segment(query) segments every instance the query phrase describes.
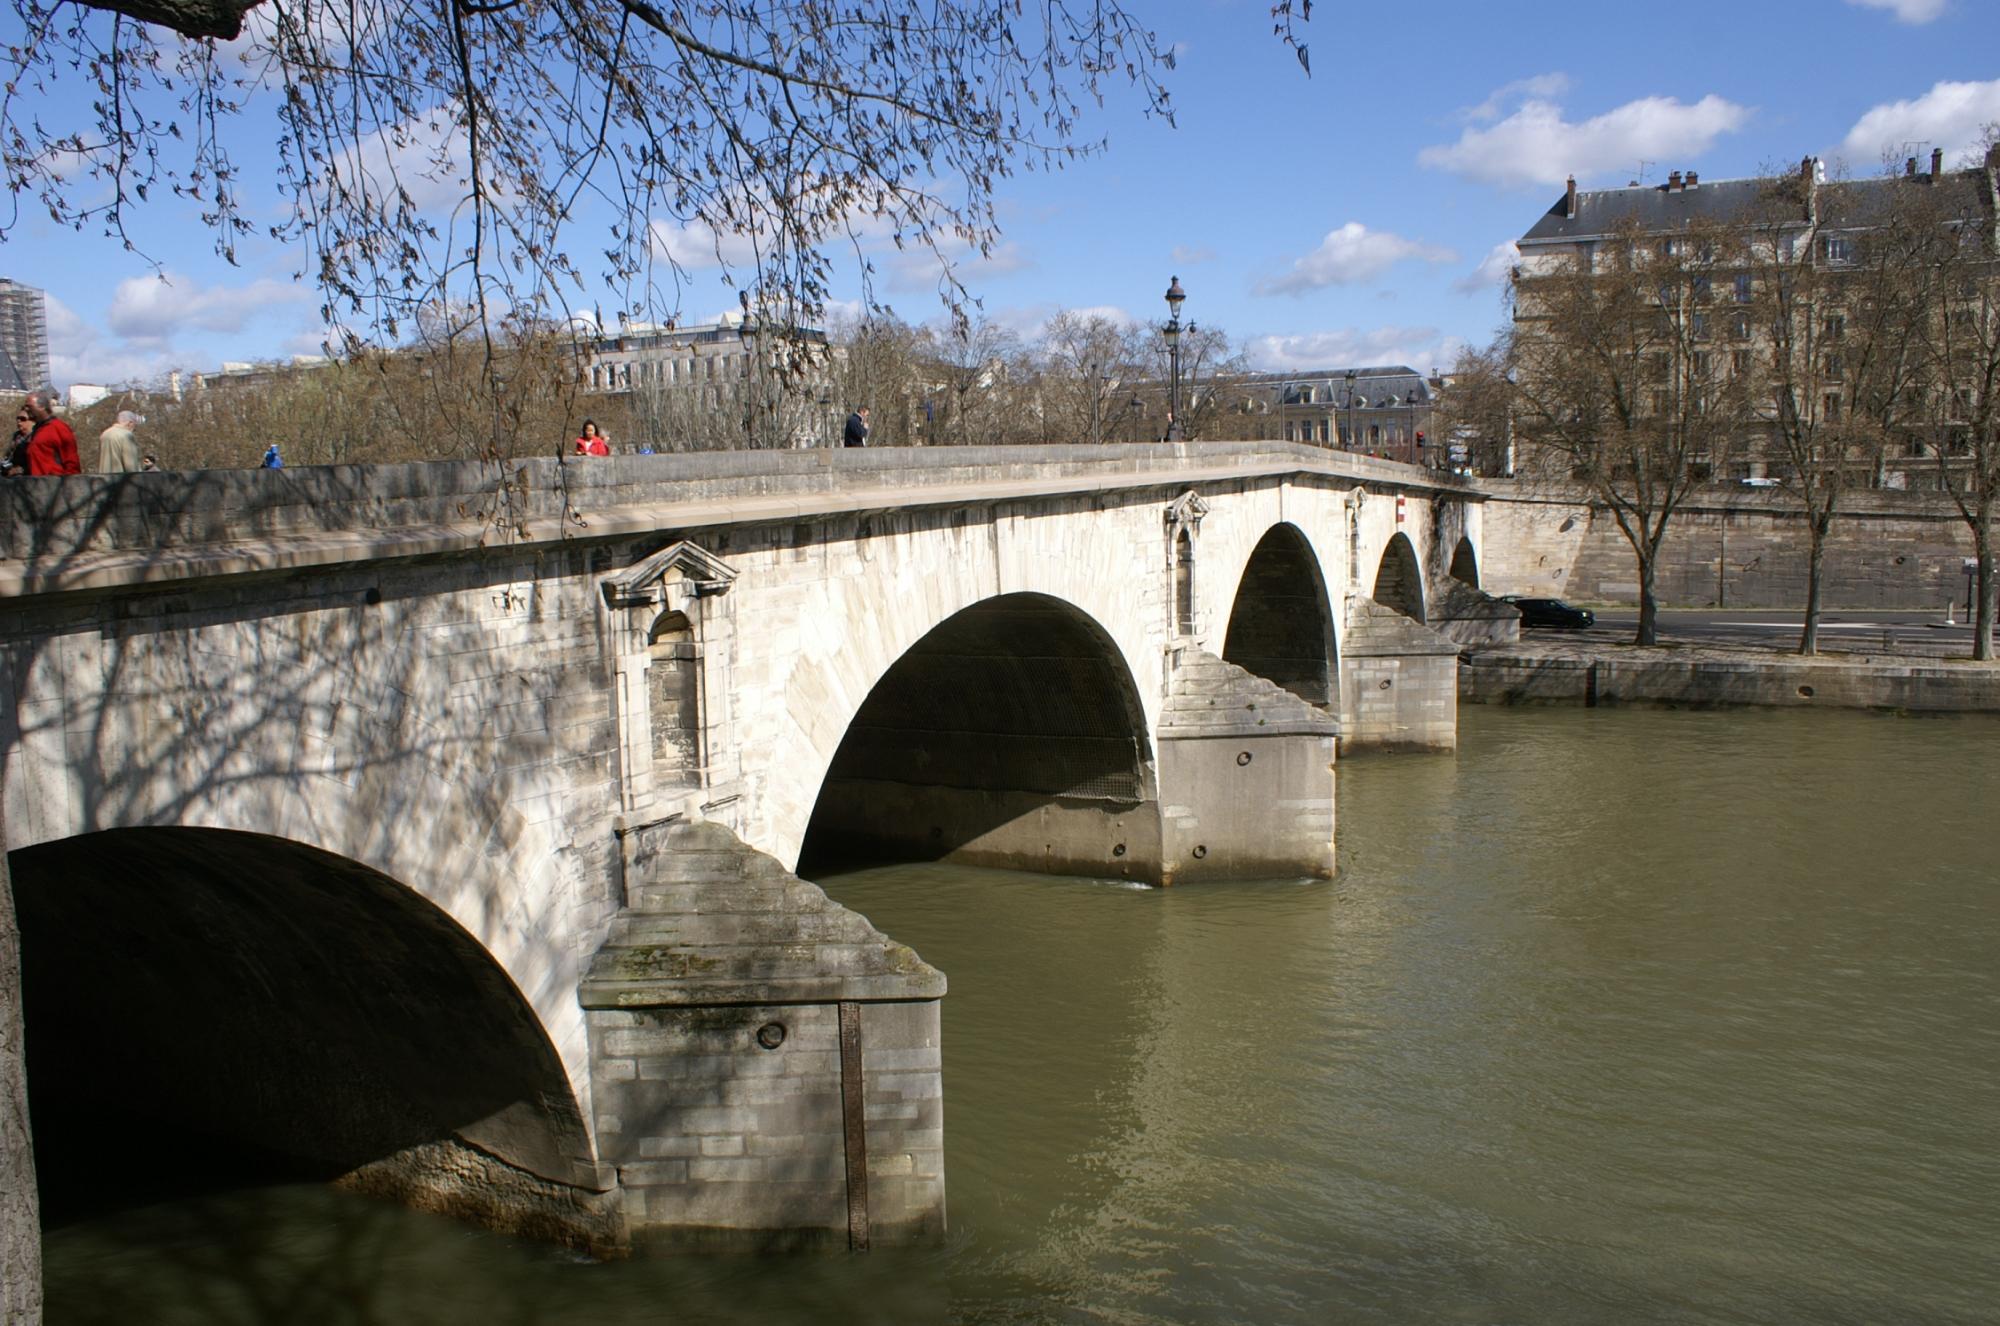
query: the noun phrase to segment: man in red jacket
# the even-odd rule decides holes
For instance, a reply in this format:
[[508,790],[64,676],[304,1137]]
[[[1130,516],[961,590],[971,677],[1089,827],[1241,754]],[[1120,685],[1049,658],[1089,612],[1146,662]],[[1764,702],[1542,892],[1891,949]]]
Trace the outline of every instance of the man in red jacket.
[[67,423],[54,416],[55,394],[51,389],[43,388],[30,392],[24,406],[34,424],[34,428],[25,450],[29,476],[75,475],[82,473],[74,434]]

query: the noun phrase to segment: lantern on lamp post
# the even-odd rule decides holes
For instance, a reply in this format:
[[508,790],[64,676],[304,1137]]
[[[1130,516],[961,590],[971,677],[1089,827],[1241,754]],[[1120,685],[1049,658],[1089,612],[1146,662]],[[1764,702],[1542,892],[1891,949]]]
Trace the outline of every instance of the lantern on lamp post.
[[[1176,274],[1172,279],[1165,296],[1170,312],[1170,317],[1160,330],[1170,353],[1170,387],[1167,442],[1183,441],[1185,435],[1180,416],[1181,406],[1181,364],[1180,343],[1183,329],[1178,315],[1186,296]],[[1184,330],[1191,334],[1197,329],[1191,321]]]

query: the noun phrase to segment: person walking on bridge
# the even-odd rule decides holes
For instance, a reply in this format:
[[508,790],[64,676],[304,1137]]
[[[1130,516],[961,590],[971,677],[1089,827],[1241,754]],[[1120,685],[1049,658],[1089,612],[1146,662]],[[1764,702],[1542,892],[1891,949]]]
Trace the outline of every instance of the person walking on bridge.
[[870,409],[864,405],[856,408],[845,422],[843,445],[847,447],[863,447],[867,445],[867,438],[870,432],[869,421]]
[[39,388],[29,394],[24,407],[33,422],[33,429],[26,447],[27,473],[33,476],[60,476],[82,474],[74,433],[69,425],[55,416],[56,394],[52,388]]
[[141,469],[140,451],[132,429],[144,422],[143,418],[130,410],[118,411],[114,424],[100,433],[100,458],[99,471],[105,473],[131,472]]

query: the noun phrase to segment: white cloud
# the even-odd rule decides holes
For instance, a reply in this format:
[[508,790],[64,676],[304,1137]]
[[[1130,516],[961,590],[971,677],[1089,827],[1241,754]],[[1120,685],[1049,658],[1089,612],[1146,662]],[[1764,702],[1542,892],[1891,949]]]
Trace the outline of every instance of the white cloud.
[[1571,81],[1567,75],[1557,72],[1553,72],[1514,81],[1496,89],[1483,103],[1462,112],[1462,118],[1473,123],[1489,123],[1500,117],[1505,107],[1517,97],[1544,100],[1558,97],[1568,91]]
[[113,385],[152,379],[172,366],[165,348],[142,350],[107,344],[96,328],[51,294],[46,297],[47,326],[51,356],[51,376],[55,385],[65,387],[80,382]]
[[1388,232],[1371,231],[1359,222],[1349,222],[1326,235],[1315,251],[1293,262],[1291,271],[1283,277],[1258,283],[1258,294],[1302,294],[1334,285],[1354,284],[1374,279],[1397,262],[1415,259],[1435,264],[1456,261],[1457,255],[1451,250],[1407,239]]
[[1188,266],[1214,261],[1218,254],[1213,248],[1202,246],[1176,245],[1169,255],[1173,262]]
[[1942,148],[1951,161],[1976,148],[1984,125],[2000,120],[2000,79],[1986,82],[1940,82],[1921,97],[1874,106],[1862,116],[1843,142],[1843,151],[1857,167],[1872,164],[1880,159],[1907,156],[1904,145],[1921,142]]
[[1371,329],[1346,329],[1300,334],[1268,334],[1252,336],[1244,343],[1246,357],[1255,370],[1278,372],[1402,364],[1422,372],[1451,363],[1464,344],[1461,338],[1441,335],[1435,327],[1388,326]]
[[144,346],[168,344],[177,333],[190,330],[229,333],[240,332],[252,317],[274,306],[304,302],[314,297],[307,287],[289,282],[261,278],[244,287],[204,286],[169,272],[157,277],[130,278],[117,285],[105,322],[113,334]]
[[757,246],[751,234],[740,232],[718,232],[699,219],[684,223],[654,221],[649,232],[654,253],[690,271],[717,267],[746,268],[756,262]]
[[1631,171],[1640,160],[1686,162],[1706,151],[1721,134],[1737,131],[1747,123],[1752,111],[1712,94],[1689,106],[1671,97],[1644,97],[1577,124],[1564,119],[1561,107],[1544,96],[1530,95],[1513,113],[1487,127],[1465,129],[1456,143],[1423,148],[1418,163],[1480,182],[1512,187],[1540,184],[1560,185],[1571,172],[1580,177],[1615,170]]
[[1028,342],[1039,340],[1045,333],[1050,322],[1059,314],[1066,312],[1079,319],[1103,318],[1122,327],[1136,327],[1139,322],[1129,311],[1119,306],[1107,305],[1073,308],[1050,303],[989,310],[988,320]]
[[[1010,241],[997,244],[989,254],[982,256],[972,247],[959,243],[948,244],[945,254],[960,281],[970,285],[979,280],[1019,272],[1033,266],[1032,259],[1019,244]],[[939,255],[920,245],[897,252],[887,263],[889,290],[907,293],[939,290],[945,269]]]
[[1518,247],[1513,240],[1506,240],[1495,245],[1472,272],[1454,282],[1453,289],[1461,293],[1476,293],[1507,283],[1514,267],[1518,265],[1520,258]]
[[1939,17],[1947,7],[1947,0],[1848,0],[1848,4],[1869,8],[1888,10],[1901,22],[1913,25],[1925,24]]

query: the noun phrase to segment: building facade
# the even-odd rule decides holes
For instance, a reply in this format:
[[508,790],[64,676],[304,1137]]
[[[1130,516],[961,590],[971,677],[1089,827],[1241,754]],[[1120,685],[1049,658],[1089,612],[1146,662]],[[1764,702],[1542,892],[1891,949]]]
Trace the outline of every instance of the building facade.
[[0,277],[0,390],[26,391],[48,385],[51,381],[51,359],[47,331],[46,294],[40,289]]
[[1257,429],[1261,438],[1307,443],[1421,465],[1443,464],[1431,439],[1431,418],[1436,400],[1436,381],[1405,365],[1317,370],[1298,374],[1252,374],[1233,385],[1242,393],[1247,413],[1262,417]]
[[[1794,478],[1797,463],[1778,438],[1803,426],[1825,433],[1831,455],[1855,438],[1848,466],[1862,487],[1937,488],[1954,462],[1953,423],[1939,399],[1945,390],[1916,369],[1895,377],[1877,315],[1889,300],[1908,298],[1919,333],[1897,354],[1914,359],[1934,323],[1994,329],[1996,284],[1991,255],[2000,248],[2000,145],[1969,169],[1946,171],[1941,150],[1932,152],[1927,170],[1912,156],[1901,173],[1860,180],[1829,180],[1821,162],[1809,156],[1789,175],[1705,182],[1693,171],[1675,171],[1660,185],[1579,191],[1572,176],[1564,193],[1516,242],[1521,258],[1513,274],[1515,358],[1523,375],[1552,362],[1534,349],[1559,342],[1562,330],[1551,326],[1575,300],[1577,277],[1606,286],[1644,271],[1658,285],[1649,317],[1658,321],[1646,372],[1620,405],[1642,416],[1680,410],[1690,394],[1709,404],[1714,445],[1697,453],[1706,478],[1760,487]],[[1915,222],[1958,234],[1959,248],[1989,255],[1983,264],[1957,267],[1959,289],[1919,310],[1923,272],[1936,270],[1936,260],[1892,254],[1891,231]],[[1884,430],[1898,413],[1907,421],[1895,438],[1865,438],[1864,411]],[[1956,385],[1949,405],[1964,410],[1980,403]],[[1862,324],[1872,319],[1877,333],[1869,346],[1860,345]]]

